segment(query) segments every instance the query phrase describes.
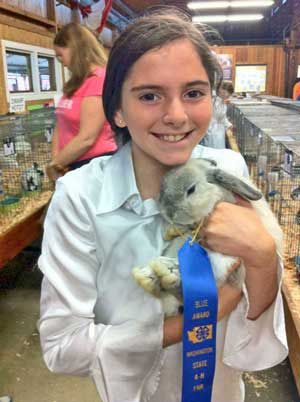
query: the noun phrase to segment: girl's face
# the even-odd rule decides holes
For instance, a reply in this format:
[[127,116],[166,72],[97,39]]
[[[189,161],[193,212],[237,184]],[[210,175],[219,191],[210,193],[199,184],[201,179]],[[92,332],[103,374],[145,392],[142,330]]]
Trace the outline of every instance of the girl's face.
[[229,97],[230,99],[231,94],[225,89],[220,88],[219,91],[219,95],[225,102],[228,101]]
[[71,52],[70,48],[66,47],[63,47],[55,45],[54,48],[55,54],[57,58],[65,67],[69,67],[71,63]]
[[148,51],[133,64],[122,88],[121,108],[115,113],[115,122],[118,127],[127,127],[131,136],[134,163],[144,167],[150,164],[155,165],[159,164],[166,168],[185,163],[190,157],[192,150],[199,142],[206,132],[211,118],[212,108],[210,83],[202,62],[190,41],[182,38],[165,45],[159,49]]

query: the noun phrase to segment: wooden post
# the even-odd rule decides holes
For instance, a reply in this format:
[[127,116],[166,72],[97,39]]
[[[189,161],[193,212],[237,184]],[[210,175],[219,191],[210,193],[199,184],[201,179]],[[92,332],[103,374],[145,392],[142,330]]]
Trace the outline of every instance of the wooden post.
[[56,10],[55,1],[57,0],[46,0],[47,12],[47,17],[48,19],[54,21],[52,22],[56,22]]

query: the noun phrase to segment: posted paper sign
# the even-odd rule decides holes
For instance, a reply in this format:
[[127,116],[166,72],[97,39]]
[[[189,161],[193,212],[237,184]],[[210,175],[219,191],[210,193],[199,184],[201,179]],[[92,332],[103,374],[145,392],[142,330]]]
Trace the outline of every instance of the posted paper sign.
[[223,73],[223,79],[226,80],[232,80],[232,67],[233,63],[232,56],[231,54],[216,54],[218,60],[221,66]]
[[12,113],[20,113],[25,111],[25,98],[23,97],[11,97],[10,100],[10,110],[8,110]]
[[266,83],[267,65],[236,65],[235,84],[235,92],[265,92],[266,88]]

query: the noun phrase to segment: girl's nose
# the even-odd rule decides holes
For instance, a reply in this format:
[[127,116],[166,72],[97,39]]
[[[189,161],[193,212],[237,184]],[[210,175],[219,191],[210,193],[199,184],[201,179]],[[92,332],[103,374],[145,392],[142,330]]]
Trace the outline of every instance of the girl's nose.
[[167,104],[163,118],[163,122],[168,125],[171,125],[175,127],[180,127],[187,122],[188,118],[185,108],[185,106],[180,99],[173,99]]

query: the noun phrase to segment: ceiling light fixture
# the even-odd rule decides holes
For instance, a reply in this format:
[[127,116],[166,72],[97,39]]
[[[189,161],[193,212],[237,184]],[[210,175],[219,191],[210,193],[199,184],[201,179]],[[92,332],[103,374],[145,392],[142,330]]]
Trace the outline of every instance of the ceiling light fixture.
[[238,8],[257,7],[268,7],[274,4],[274,1],[272,0],[251,0],[247,1],[243,0],[235,0],[230,2],[230,7],[234,8]]
[[227,16],[227,20],[232,22],[239,21],[257,21],[262,19],[265,17],[261,14],[232,14],[234,15],[229,15]]
[[223,22],[227,21],[227,16],[225,15],[215,15],[213,16],[196,16],[192,17],[192,19],[193,23],[197,24],[198,23],[202,23],[219,22]]
[[198,9],[213,9],[220,8],[220,9],[229,7],[229,1],[213,1],[209,2],[191,2],[187,4],[187,6],[188,8],[197,10]]
[[260,20],[264,18],[262,14],[235,14],[237,15],[231,14],[233,15],[216,15],[196,16],[192,17],[192,19],[193,23],[197,24],[198,23],[211,23],[216,22],[214,23],[223,22],[230,21],[230,22],[251,21],[256,21]]
[[196,1],[188,2],[187,7],[190,9],[195,10],[216,9],[237,8],[263,7],[268,7],[274,4],[274,0],[235,0],[231,1],[202,1],[204,2]]

